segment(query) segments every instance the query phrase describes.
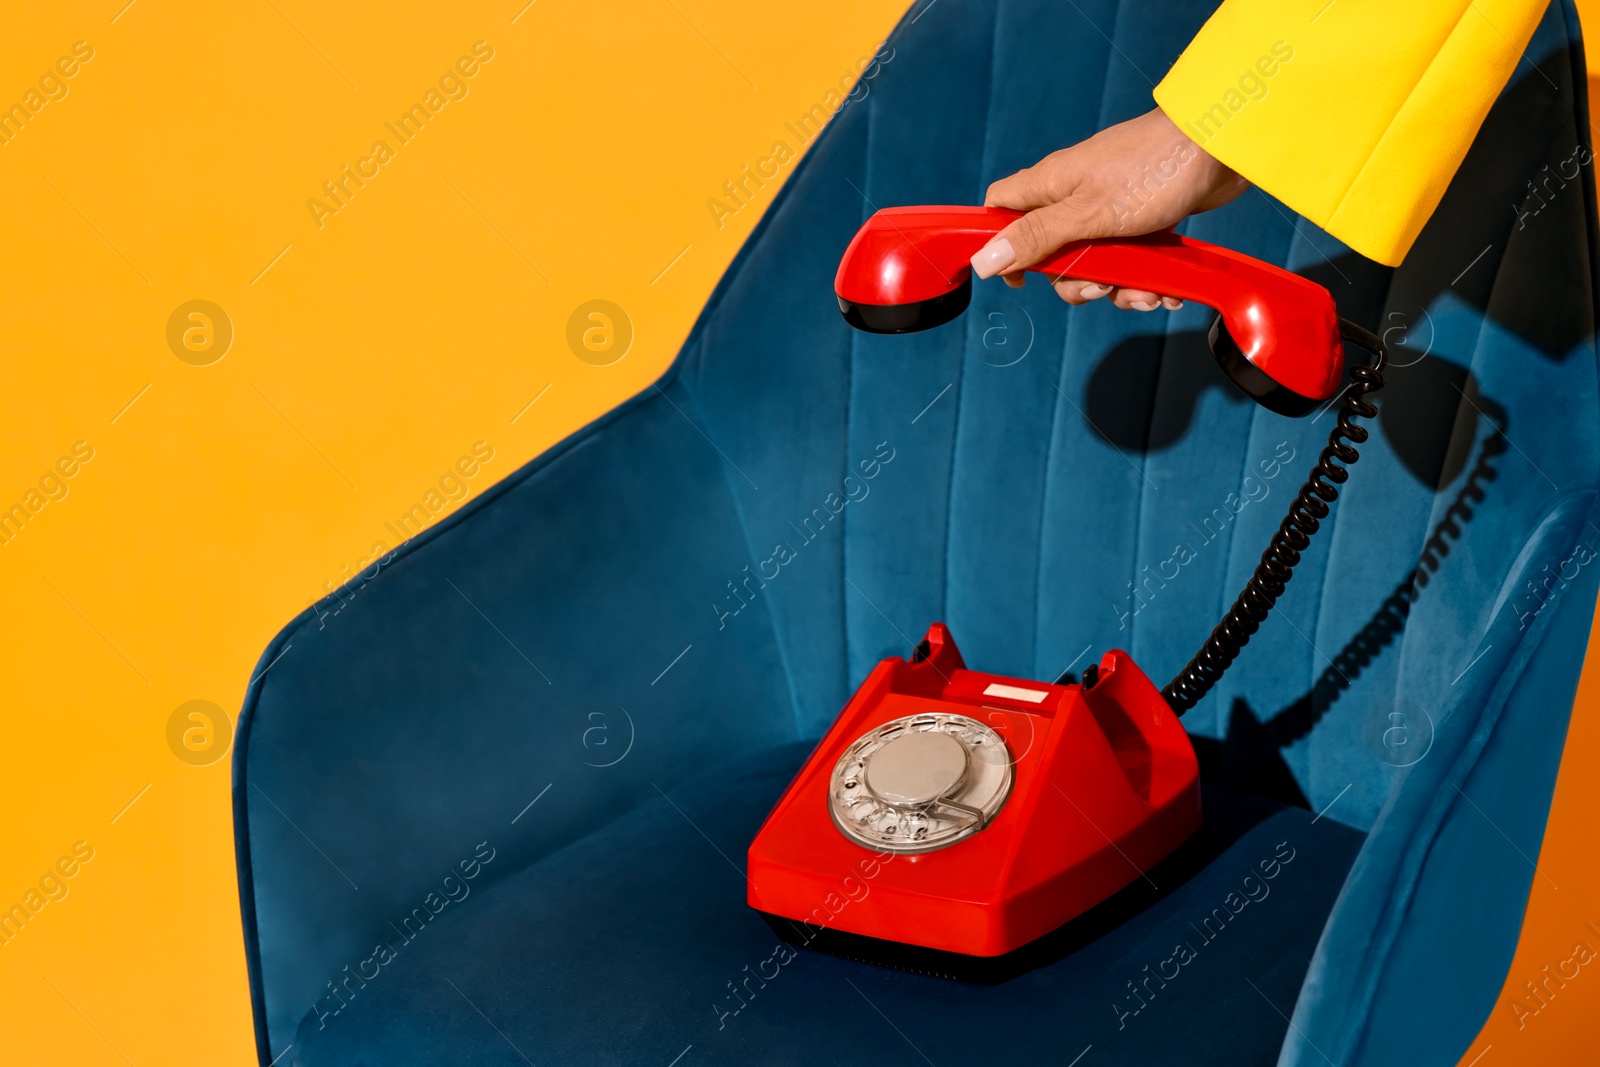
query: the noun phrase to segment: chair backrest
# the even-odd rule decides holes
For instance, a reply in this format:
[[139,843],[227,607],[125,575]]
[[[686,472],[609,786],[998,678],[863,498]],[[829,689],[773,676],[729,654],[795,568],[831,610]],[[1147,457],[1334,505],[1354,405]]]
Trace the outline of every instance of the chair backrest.
[[[875,206],[979,202],[989,182],[1150,106],[1150,89],[1208,14],[1206,4],[1030,0],[942,0],[913,10],[824,132],[791,123],[782,139],[804,158],[714,295],[682,354],[660,384],[545,455],[288,627],[263,655],[239,731],[235,794],[244,915],[261,1048],[282,1051],[324,987],[485,839],[496,852],[483,877],[498,879],[726,755],[784,738],[817,736],[877,659],[906,653],[932,620],[948,622],[971,665],[1041,679],[1122,646],[1161,683],[1185,663],[1243,584],[1331,426],[1333,414],[1288,421],[1234,394],[1205,350],[1206,308],[1146,315],[1065,306],[1037,281],[1020,292],[982,283],[964,319],[926,334],[886,338],[851,332],[835,309],[830,287],[841,249]],[[1536,615],[1547,593],[1507,587],[1529,539],[1561,502],[1590,497],[1600,468],[1592,258],[1595,214],[1571,65],[1570,11],[1547,17],[1437,215],[1399,271],[1365,262],[1260,192],[1185,224],[1185,232],[1303,272],[1331,288],[1344,314],[1387,336],[1395,357],[1371,441],[1274,617],[1219,686],[1185,721],[1228,774],[1369,828],[1406,770],[1393,728],[1418,747],[1430,742],[1446,698],[1494,673],[1507,651],[1478,649],[1491,616],[1510,600]]]
[[[1241,588],[1326,438],[1337,411],[1293,421],[1258,408],[1229,386],[1207,352],[1208,308],[1139,316],[1099,304],[1069,309],[1036,280],[1022,291],[980,283],[964,319],[925,334],[883,337],[849,331],[826,297],[840,249],[875,206],[980,201],[989,182],[1150,106],[1150,88],[1206,15],[1203,6],[954,1],[934,5],[892,42],[875,78],[833,121],[688,347],[679,380],[723,454],[754,570],[778,574],[758,590],[775,618],[800,734],[819,733],[874,661],[906,650],[933,619],[947,621],[971,664],[1040,679],[1123,646],[1162,684],[1188,660]],[[1358,827],[1371,824],[1394,778],[1382,744],[1390,713],[1431,709],[1472,657],[1512,561],[1555,498],[1595,486],[1597,429],[1588,178],[1560,11],[1547,18],[1519,71],[1426,232],[1398,271],[1361,259],[1259,191],[1186,223],[1184,231],[1306,274],[1331,289],[1343,314],[1384,335],[1395,351],[1372,440],[1270,623],[1187,725],[1200,735],[1245,734],[1267,721],[1287,774],[1318,807],[1353,782],[1339,813]],[[801,518],[824,519],[850,486],[857,496],[812,540]],[[895,457],[868,482],[856,467],[888,448]],[[1530,179],[1560,172],[1548,192],[1530,193]],[[794,562],[768,565],[778,544],[792,547]]]

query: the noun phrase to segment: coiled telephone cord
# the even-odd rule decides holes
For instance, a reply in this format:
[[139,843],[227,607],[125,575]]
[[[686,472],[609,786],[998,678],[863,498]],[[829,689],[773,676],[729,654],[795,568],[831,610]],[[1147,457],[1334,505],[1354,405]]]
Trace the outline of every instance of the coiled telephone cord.
[[1162,689],[1162,695],[1180,717],[1206,695],[1259,628],[1283,592],[1312,536],[1319,530],[1359,454],[1356,446],[1367,442],[1370,430],[1354,422],[1355,418],[1372,419],[1378,410],[1366,397],[1383,386],[1388,354],[1382,339],[1345,319],[1339,320],[1341,338],[1373,353],[1373,363],[1353,366],[1338,420],[1307,481],[1303,484],[1244,589],[1188,665]]

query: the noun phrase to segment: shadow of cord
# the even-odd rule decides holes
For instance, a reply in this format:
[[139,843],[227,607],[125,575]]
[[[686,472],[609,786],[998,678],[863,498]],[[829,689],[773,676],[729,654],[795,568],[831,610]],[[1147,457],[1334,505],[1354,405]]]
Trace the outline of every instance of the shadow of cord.
[[1243,698],[1236,698],[1231,708],[1227,733],[1222,740],[1195,738],[1204,780],[1243,788],[1297,806],[1309,808],[1309,803],[1282,758],[1282,750],[1307,736],[1338,699],[1403,632],[1413,605],[1438,571],[1486,496],[1484,484],[1497,479],[1494,460],[1509,448],[1504,408],[1490,400],[1479,398],[1495,429],[1483,442],[1477,462],[1425,542],[1417,565],[1402,579],[1365,624],[1332,659],[1309,691],[1269,718],[1259,722]]

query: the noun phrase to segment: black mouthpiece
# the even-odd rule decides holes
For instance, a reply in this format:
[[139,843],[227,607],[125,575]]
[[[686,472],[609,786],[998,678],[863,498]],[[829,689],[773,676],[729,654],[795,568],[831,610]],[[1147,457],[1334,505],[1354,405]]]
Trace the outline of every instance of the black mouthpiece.
[[929,300],[899,305],[876,305],[855,303],[838,296],[839,307],[847,323],[856,329],[879,334],[898,334],[922,331],[948,323],[961,315],[969,306],[972,290],[972,282],[970,274],[954,291]]
[[1299,417],[1309,414],[1319,406],[1321,402],[1297,393],[1275,381],[1248,359],[1226,329],[1222,316],[1217,314],[1207,336],[1213,356],[1232,382],[1248,396],[1273,412],[1290,417]]

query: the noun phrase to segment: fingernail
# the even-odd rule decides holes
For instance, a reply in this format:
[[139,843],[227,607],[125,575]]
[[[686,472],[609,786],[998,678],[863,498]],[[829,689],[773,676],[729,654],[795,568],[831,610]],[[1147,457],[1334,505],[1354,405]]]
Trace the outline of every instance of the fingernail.
[[1159,305],[1157,302],[1132,301],[1130,304],[1131,308],[1144,312],[1154,311]]
[[991,277],[1012,265],[1015,261],[1014,249],[1008,239],[1002,238],[994,239],[972,257],[970,261],[976,274],[983,280]]
[[1098,299],[1106,295],[1111,292],[1111,287],[1096,283],[1087,284],[1081,289],[1080,294],[1083,299],[1088,300]]
[[1170,311],[1175,311],[1180,309],[1184,306],[1184,302],[1180,299],[1169,297],[1163,297],[1161,302],[1164,307]]

